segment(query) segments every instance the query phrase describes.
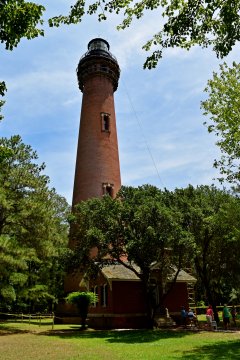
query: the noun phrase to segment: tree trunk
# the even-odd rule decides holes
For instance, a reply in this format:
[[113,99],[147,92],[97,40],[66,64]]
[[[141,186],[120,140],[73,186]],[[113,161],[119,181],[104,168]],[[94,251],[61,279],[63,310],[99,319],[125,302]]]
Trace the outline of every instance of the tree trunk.
[[206,257],[203,257],[203,263],[201,267],[200,262],[198,258],[196,256],[195,260],[195,264],[198,275],[201,279],[203,286],[205,290],[209,305],[211,305],[213,309],[214,314],[214,318],[218,325],[220,322],[217,309],[217,305],[213,295],[213,289],[211,289],[210,282],[208,278],[208,276],[206,264]]
[[141,278],[143,284],[144,294],[146,299],[146,303],[147,321],[147,328],[153,328],[154,323],[153,320],[153,316],[152,297],[151,288],[149,285],[149,271],[146,271],[146,273],[143,271]]
[[82,330],[86,329],[86,316],[82,316],[81,319],[81,329],[84,329]]
[[211,303],[214,315],[214,319],[217,323],[218,325],[220,321],[219,318],[217,308],[216,302],[215,302],[214,298],[213,293],[207,283],[206,285],[204,285],[206,290],[206,294],[210,305]]

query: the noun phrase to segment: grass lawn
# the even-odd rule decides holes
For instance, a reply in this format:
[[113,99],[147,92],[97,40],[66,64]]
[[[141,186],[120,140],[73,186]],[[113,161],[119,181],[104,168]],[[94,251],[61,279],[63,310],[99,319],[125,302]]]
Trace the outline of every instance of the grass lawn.
[[79,331],[78,326],[56,325],[52,331],[50,324],[44,324],[40,327],[37,325],[25,323],[2,322],[0,325],[0,356],[1,360],[74,360],[82,359],[87,360],[120,360],[131,360],[180,359],[199,360],[240,359],[240,332],[209,332],[205,331],[201,332],[172,330],[140,330],[118,331],[95,331],[93,330]]

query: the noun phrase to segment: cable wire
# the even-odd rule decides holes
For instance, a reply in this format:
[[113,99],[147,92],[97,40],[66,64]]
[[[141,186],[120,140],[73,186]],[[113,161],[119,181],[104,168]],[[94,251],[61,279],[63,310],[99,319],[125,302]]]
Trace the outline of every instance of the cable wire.
[[164,183],[161,178],[157,167],[153,156],[146,137],[144,133],[143,128],[141,121],[136,112],[132,101],[126,85],[124,80],[122,80],[127,96],[131,107],[136,119],[140,129],[141,134],[143,138],[147,149],[152,161],[154,167],[156,171],[157,176],[161,185],[163,185],[163,187],[165,187]]

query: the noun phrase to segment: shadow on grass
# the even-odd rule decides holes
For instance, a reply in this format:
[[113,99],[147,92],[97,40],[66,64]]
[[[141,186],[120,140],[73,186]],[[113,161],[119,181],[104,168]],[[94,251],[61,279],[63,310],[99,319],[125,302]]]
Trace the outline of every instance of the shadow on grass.
[[[32,322],[14,322],[8,323],[8,321],[0,321],[0,336],[15,334],[24,334],[28,333],[41,332],[44,327],[48,327],[48,329],[50,325],[51,327],[51,323],[46,323],[40,325],[42,326],[39,326],[39,322],[38,323]],[[30,325],[38,325],[37,327],[35,326],[35,328],[30,327]]]
[[29,331],[21,329],[16,329],[18,328],[10,326],[3,324],[5,325],[1,324],[0,325],[0,337],[3,336],[17,334],[21,334],[28,333]]
[[54,336],[67,339],[103,339],[110,343],[124,343],[128,344],[143,343],[147,343],[157,341],[160,339],[176,338],[180,338],[193,335],[193,332],[187,331],[178,331],[156,330],[126,330],[122,331],[112,330],[111,331],[93,330],[81,331],[75,328],[66,330],[55,330],[44,332],[39,333],[39,335],[43,335]]
[[235,341],[221,342],[215,343],[211,345],[205,345],[201,347],[196,348],[195,350],[189,351],[184,352],[182,358],[180,359],[189,360],[200,360],[204,359],[213,360],[225,359],[232,360],[239,360],[240,358],[240,340],[233,340]]

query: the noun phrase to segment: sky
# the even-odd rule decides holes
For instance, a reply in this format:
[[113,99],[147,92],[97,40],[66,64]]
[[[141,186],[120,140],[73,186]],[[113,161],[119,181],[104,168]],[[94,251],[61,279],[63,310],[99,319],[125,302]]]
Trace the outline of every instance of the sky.
[[[110,45],[110,51],[116,56],[121,69],[119,85],[115,95],[115,106],[118,134],[121,175],[123,185],[139,186],[147,183],[162,188],[174,189],[191,185],[212,184],[220,185],[215,179],[219,173],[212,166],[214,159],[221,155],[215,143],[217,139],[213,134],[208,134],[207,129],[202,123],[207,119],[202,114],[200,103],[208,95],[203,91],[213,72],[218,70],[221,62],[211,50],[195,47],[189,51],[178,49],[168,49],[156,69],[143,70],[143,64],[148,54],[142,49],[142,45],[158,31],[161,20],[160,10],[146,12],[142,19],[134,21],[130,28],[119,31],[115,28],[121,21],[121,16],[111,15],[107,21],[99,23],[96,16],[86,16],[79,25],[63,26],[52,29],[45,26],[45,36],[30,41],[23,39],[14,51],[6,51],[1,43],[0,79],[5,80],[8,90],[3,111],[5,118],[0,124],[0,135],[6,137],[19,134],[25,144],[29,144],[38,154],[40,163],[45,162],[46,166],[45,172],[51,179],[50,185],[71,204],[82,95],[77,84],[76,68],[80,58],[87,50],[88,42],[97,36],[106,39]],[[38,1],[46,7],[45,18],[61,14],[66,14],[73,1],[64,0]],[[233,60],[238,61],[240,47],[236,46],[228,57],[224,59],[230,66]]]

